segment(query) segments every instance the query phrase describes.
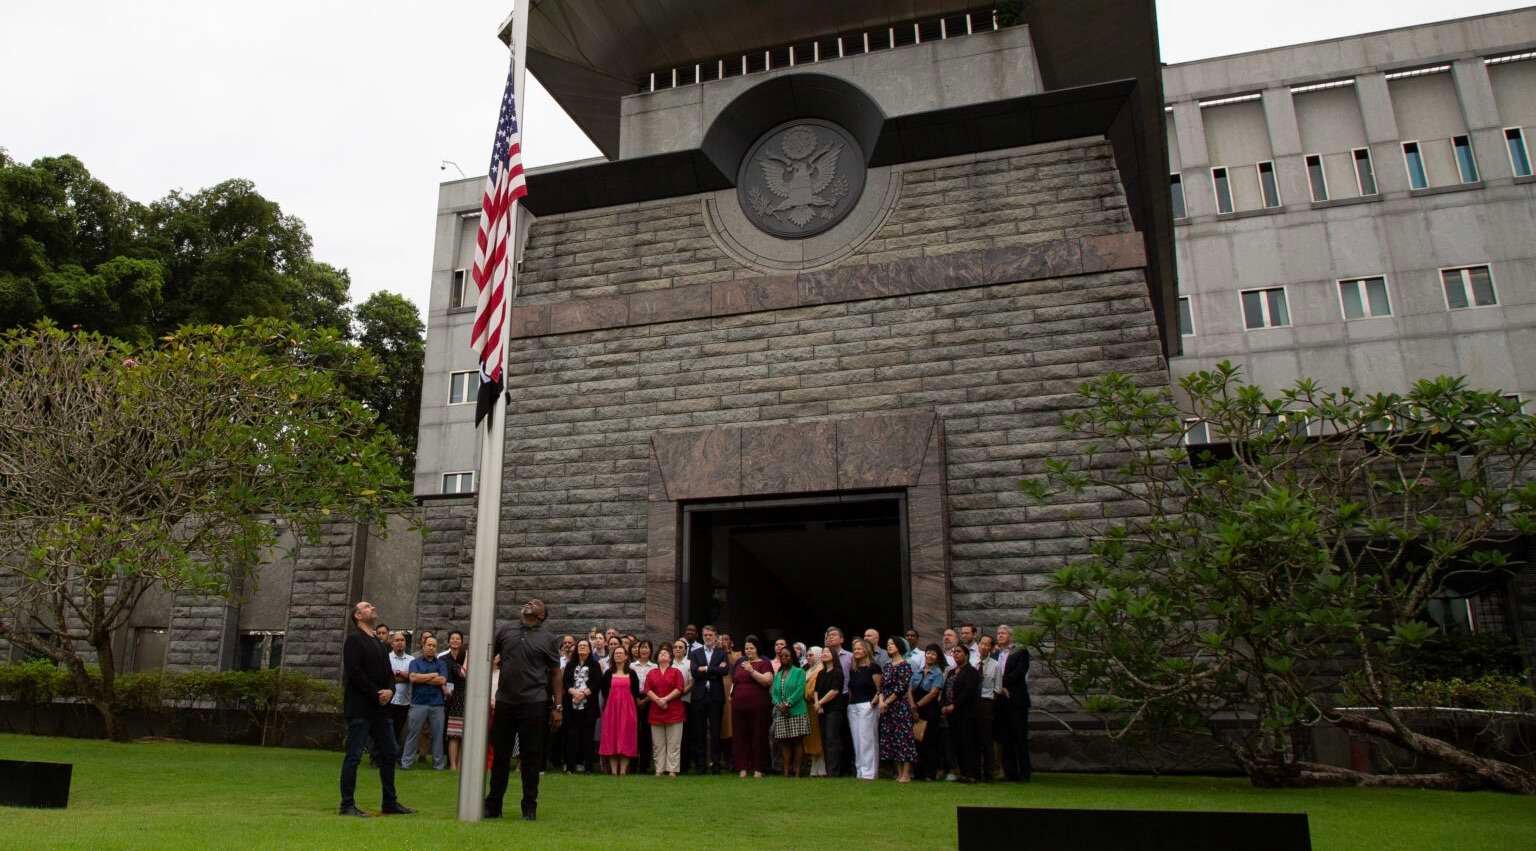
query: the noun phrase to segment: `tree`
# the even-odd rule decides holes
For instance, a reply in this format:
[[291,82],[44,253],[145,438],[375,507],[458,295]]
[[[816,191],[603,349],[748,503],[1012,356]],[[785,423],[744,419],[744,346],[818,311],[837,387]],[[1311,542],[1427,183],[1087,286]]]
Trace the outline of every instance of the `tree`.
[[421,380],[424,358],[424,327],[415,306],[401,295],[378,291],[357,308],[357,343],[381,365],[381,379],[355,383],[351,389],[352,395],[374,411],[380,423],[394,433],[403,450],[401,466],[408,473],[414,469],[417,434],[421,397]]
[[[312,540],[330,518],[379,521],[385,512],[410,505],[410,489],[397,464],[399,445],[367,409],[338,390],[339,381],[377,377],[377,364],[331,331],[314,332],[267,319],[228,327],[187,327],[154,346],[138,346],[86,332],[66,332],[48,324],[0,337],[0,537],[10,551],[0,561],[0,637],[64,665],[115,736],[113,638],[148,587],[232,597],[240,592],[264,548],[277,542],[276,522],[291,528],[301,540]],[[86,666],[92,650],[100,673],[94,678]]]
[[[1088,444],[1086,463],[1052,463],[1046,475],[1022,483],[1035,500],[1087,493],[1109,501],[1118,520],[1097,520],[1087,553],[1050,577],[1055,598],[1036,608],[1026,639],[1082,706],[1105,717],[1116,735],[1169,730],[1213,736],[1260,786],[1341,783],[1479,788],[1536,793],[1536,775],[1511,763],[1477,754],[1418,729],[1398,698],[1413,650],[1436,633],[1423,616],[1428,603],[1462,576],[1498,576],[1510,566],[1499,545],[1536,530],[1536,420],[1496,393],[1473,391],[1453,377],[1419,381],[1407,395],[1325,392],[1305,378],[1275,398],[1241,381],[1236,369],[1225,363],[1180,381],[1189,409],[1180,411],[1167,388],[1142,388],[1120,374],[1095,379],[1081,387],[1088,406],[1066,418],[1065,430]],[[1321,722],[1380,739],[1446,767],[1418,775],[1374,776],[1300,760],[1292,747],[1292,734]],[[1188,416],[1231,444],[1191,455],[1182,445]]]

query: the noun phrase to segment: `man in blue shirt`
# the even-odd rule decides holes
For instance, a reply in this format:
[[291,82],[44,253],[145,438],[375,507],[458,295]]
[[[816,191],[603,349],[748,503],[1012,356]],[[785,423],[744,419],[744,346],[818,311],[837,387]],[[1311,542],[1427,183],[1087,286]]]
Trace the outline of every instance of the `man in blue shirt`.
[[411,704],[408,716],[408,730],[404,751],[401,758],[401,769],[410,769],[417,758],[417,747],[423,723],[430,725],[434,770],[444,770],[448,767],[444,746],[444,734],[446,697],[444,687],[448,680],[447,664],[436,656],[436,639],[430,637],[424,640],[421,656],[411,661],[408,671],[411,695]]

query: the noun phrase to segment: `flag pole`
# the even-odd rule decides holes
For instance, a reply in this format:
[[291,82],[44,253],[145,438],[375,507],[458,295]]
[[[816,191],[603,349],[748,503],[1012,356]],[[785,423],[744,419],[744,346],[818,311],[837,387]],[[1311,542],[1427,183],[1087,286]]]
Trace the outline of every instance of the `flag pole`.
[[[480,435],[480,465],[467,658],[468,670],[458,807],[458,819],[464,822],[478,822],[482,818],[486,776],[486,755],[490,732],[491,676],[496,606],[496,589],[503,462],[507,407],[507,392],[499,393]],[[510,21],[517,128],[521,134],[525,91],[526,52],[525,48],[530,0],[516,0]],[[518,247],[518,205],[514,200],[510,212],[508,247],[504,259],[510,296],[502,300],[501,326],[504,342],[511,331],[510,310],[516,295],[515,258]],[[506,381],[507,344],[502,345],[502,378]]]

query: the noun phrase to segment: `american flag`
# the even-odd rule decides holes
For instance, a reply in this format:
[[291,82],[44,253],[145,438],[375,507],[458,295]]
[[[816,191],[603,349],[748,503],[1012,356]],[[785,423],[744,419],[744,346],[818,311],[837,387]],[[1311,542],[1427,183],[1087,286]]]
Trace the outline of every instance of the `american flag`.
[[520,129],[517,123],[514,87],[516,63],[514,58],[509,73],[501,106],[490,163],[482,196],[482,206],[472,273],[478,291],[476,311],[470,342],[479,359],[481,380],[477,399],[476,422],[477,426],[492,409],[503,388],[503,368],[505,343],[504,302],[509,296],[509,267],[515,204],[527,191],[520,151]]

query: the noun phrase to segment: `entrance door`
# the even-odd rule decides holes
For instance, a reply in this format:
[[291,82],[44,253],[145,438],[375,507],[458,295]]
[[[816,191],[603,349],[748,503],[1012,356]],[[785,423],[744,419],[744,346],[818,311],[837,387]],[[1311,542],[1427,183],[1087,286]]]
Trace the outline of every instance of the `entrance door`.
[[703,504],[684,507],[684,558],[680,608],[685,623],[713,624],[734,636],[738,645],[747,634],[756,634],[770,645],[776,637],[818,645],[827,626],[838,625],[850,639],[872,626],[885,635],[900,634],[907,626],[911,610],[907,563],[904,495],[873,494],[813,499]]

